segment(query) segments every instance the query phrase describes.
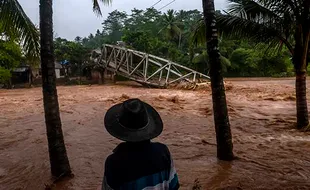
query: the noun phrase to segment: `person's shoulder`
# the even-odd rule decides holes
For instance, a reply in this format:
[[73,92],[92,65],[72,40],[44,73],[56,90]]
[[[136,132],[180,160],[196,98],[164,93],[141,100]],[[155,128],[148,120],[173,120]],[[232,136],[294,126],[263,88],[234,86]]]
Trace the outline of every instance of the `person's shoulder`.
[[159,142],[151,142],[151,145],[154,146],[164,148],[168,148],[167,145],[164,144]]
[[113,160],[116,156],[117,158],[117,152],[120,152],[122,148],[123,149],[125,145],[124,141],[123,143],[118,144],[113,150],[111,154],[106,158],[106,162],[107,161]]
[[152,142],[151,144],[153,147],[154,148],[161,151],[165,151],[165,152],[169,153],[169,149],[168,149],[167,145],[164,144],[159,142]]

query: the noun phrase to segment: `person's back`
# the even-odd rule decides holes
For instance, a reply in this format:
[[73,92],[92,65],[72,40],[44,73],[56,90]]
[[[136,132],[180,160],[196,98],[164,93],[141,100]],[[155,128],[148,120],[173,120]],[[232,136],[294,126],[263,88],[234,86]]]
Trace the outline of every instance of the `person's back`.
[[[105,125],[108,132],[117,138],[127,141],[118,145],[110,156],[106,159],[105,166],[105,172],[102,186],[102,190],[175,190],[179,188],[179,183],[175,168],[169,151],[166,145],[159,143],[153,143],[149,140],[159,135],[162,131],[162,122],[160,116],[152,107],[145,103],[138,100],[130,100],[111,108],[107,113],[105,119]],[[135,129],[131,127],[135,125]]]
[[108,157],[105,164],[105,181],[103,189],[155,189],[178,189],[179,185],[178,182],[178,178],[169,152],[168,148],[164,145],[160,143],[151,143],[149,140],[144,142],[136,143],[122,143],[115,149],[113,154]]

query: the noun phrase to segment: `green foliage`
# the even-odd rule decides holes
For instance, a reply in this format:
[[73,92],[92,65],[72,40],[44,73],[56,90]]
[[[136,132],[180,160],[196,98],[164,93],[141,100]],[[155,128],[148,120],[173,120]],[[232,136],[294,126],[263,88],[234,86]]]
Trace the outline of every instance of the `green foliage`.
[[[163,26],[164,26],[159,32],[159,33],[164,31],[166,36],[168,40],[175,40],[173,39],[181,40],[182,31],[181,31],[180,27],[182,27],[181,18],[178,18],[175,13],[174,10],[168,10],[167,13],[164,13],[163,18],[161,21]],[[183,15],[185,11],[182,11],[182,13]],[[183,16],[182,17],[183,19]]]
[[[124,41],[128,47],[136,50],[145,52],[165,58],[205,73],[209,71],[208,59],[205,46],[205,30],[202,13],[198,10],[180,11],[176,11],[170,10],[165,13],[160,12],[154,8],[150,8],[145,10],[133,9],[130,14],[122,12],[116,10],[110,13],[108,17],[102,22],[102,30],[97,30],[95,33],[83,38],[78,36],[75,40],[75,44],[80,44],[89,50],[98,49],[105,43],[114,44],[118,41]],[[289,48],[283,48],[276,50],[264,42],[257,45],[257,41],[247,40],[236,38],[231,39],[232,36],[222,32],[219,39],[219,45],[224,76],[290,76],[292,71]],[[58,48],[64,58],[68,59],[68,50],[60,48]],[[220,11],[217,11],[216,15],[222,15]],[[275,52],[272,54],[265,52]]]
[[6,41],[0,40],[0,84],[3,83],[1,84],[8,82],[11,76],[11,71],[19,65],[21,60],[22,60],[22,55],[20,47],[14,42],[12,41]]
[[121,39],[122,33],[122,29],[124,26],[125,19],[127,18],[127,14],[124,12],[120,12],[116,10],[112,12],[111,12],[107,18],[102,24],[103,25],[103,29],[107,34],[109,38],[112,42],[115,42]]
[[231,67],[228,69],[227,76],[237,76],[248,77],[253,76],[257,77],[278,76],[291,76],[290,65],[290,60],[288,56],[282,55],[286,52],[282,52],[278,54],[268,54],[264,51],[262,51],[251,49],[239,48],[234,50],[230,58],[231,63]]
[[81,43],[69,41],[65,39],[60,38],[56,38],[54,42],[55,52],[55,56],[57,61],[62,61],[67,60],[74,63],[80,63],[84,61],[89,57],[90,49],[86,47],[84,47]]
[[20,47],[14,42],[10,41],[6,41],[0,40],[0,67],[1,67],[10,71],[17,67],[22,59],[22,56]]
[[133,31],[125,30],[123,35],[122,40],[130,44],[130,46],[135,48],[141,51],[148,52],[149,52],[151,48],[151,44],[149,38],[149,34],[145,32],[139,31]]
[[0,84],[4,84],[6,83],[10,80],[11,76],[10,70],[4,68],[0,66]]
[[219,28],[224,32],[231,37],[235,38],[242,37],[258,43],[262,42],[268,45],[271,50],[274,48],[281,50],[284,45],[291,54],[293,63],[296,71],[302,71],[306,70],[307,65],[310,61],[310,51],[309,38],[308,38],[310,31],[309,25],[310,21],[310,1],[306,0],[302,1],[288,0],[280,0],[276,1],[272,0],[228,0],[231,2],[226,15],[218,14],[217,17],[217,23]]
[[[210,66],[208,60],[208,54],[206,50],[204,50],[199,54],[195,55],[192,61],[193,65],[195,65],[195,69],[200,72],[208,74],[208,73]],[[220,57],[223,70],[223,72],[227,72],[227,70],[231,65],[231,63],[229,59],[223,56]]]
[[90,56],[91,49],[86,47],[80,43],[75,41],[76,42],[69,41],[65,39],[60,38],[56,38],[54,42],[55,51],[55,55],[56,61],[61,62],[66,60],[69,61],[72,74],[73,75],[80,74],[82,67],[88,63]]
[[[279,48],[284,44],[286,45],[288,49],[292,52],[292,45],[291,40],[294,34],[294,30],[295,21],[293,18],[294,16],[287,4],[287,2],[292,0],[281,0],[277,1],[267,0],[229,0],[231,3],[228,10],[228,14],[224,15],[219,13],[217,16],[217,22],[220,29],[224,32],[231,37],[239,37],[246,38],[253,41],[258,42],[263,42],[267,44],[272,47]],[[283,9],[283,6],[288,6],[288,7]]]
[[26,57],[33,59],[39,59],[39,33],[37,29],[25,13],[17,0],[2,0],[0,3],[0,31],[1,37],[5,36],[11,40],[18,40],[21,44]]

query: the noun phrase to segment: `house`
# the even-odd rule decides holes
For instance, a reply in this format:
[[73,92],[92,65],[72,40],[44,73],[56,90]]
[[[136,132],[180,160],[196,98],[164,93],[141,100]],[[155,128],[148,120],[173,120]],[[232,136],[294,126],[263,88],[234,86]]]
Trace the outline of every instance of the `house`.
[[64,78],[66,73],[65,70],[65,68],[59,63],[55,62],[55,72],[57,80],[59,78]]
[[[64,67],[63,66],[63,65],[57,62],[55,62],[55,72],[57,80],[59,78],[64,78],[66,74],[66,70],[68,70]],[[41,66],[39,66],[37,67],[32,69],[32,75],[36,78],[41,78]]]
[[12,84],[31,84],[32,80],[32,74],[31,67],[27,65],[22,65],[16,68],[11,72],[12,76],[11,78]]

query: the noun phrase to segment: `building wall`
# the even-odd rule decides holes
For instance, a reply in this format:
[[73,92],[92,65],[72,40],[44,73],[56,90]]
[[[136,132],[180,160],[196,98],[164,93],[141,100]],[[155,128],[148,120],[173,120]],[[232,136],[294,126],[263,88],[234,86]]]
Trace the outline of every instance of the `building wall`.
[[55,69],[56,78],[61,78],[60,73],[60,69]]

